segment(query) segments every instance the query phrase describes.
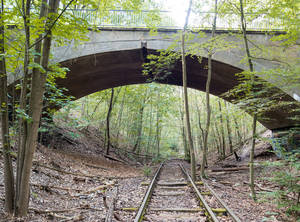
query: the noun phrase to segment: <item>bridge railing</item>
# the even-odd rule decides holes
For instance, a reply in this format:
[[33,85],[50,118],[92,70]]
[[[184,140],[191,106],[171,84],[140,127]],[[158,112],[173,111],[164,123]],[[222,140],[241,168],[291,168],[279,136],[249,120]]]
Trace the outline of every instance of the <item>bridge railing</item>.
[[[265,30],[269,31],[274,30],[282,30],[282,19],[277,19],[271,18],[266,14],[247,14],[246,12],[245,17],[247,21],[247,29],[250,30],[264,31]],[[228,30],[240,30],[241,28],[240,20],[240,16],[236,14],[228,13],[226,14],[218,15],[217,20],[217,29]],[[211,12],[198,12],[191,15],[190,23],[193,28],[211,28],[213,21],[215,13]]]
[[[83,9],[67,9],[64,16],[69,16],[73,18],[81,19],[87,21],[91,26],[100,27],[118,27],[141,28],[151,27],[176,29],[180,29],[183,27],[178,25],[178,21],[176,21],[177,14],[171,11],[147,10],[109,10]],[[266,14],[247,14],[246,12],[245,16],[248,21],[247,26],[249,30],[267,31],[278,30],[282,30],[282,21],[284,20],[271,18]],[[191,12],[189,23],[189,28],[194,28],[211,29],[214,15],[214,12]],[[222,30],[240,30],[240,20],[239,15],[227,13],[217,17],[217,29]],[[31,9],[34,11],[38,14],[37,9]],[[11,8],[7,10],[13,10]]]
[[[86,9],[70,9],[66,12],[77,18],[85,19],[92,25],[99,27],[124,27],[139,28],[152,27],[154,26],[160,28],[182,28],[176,22],[174,18],[174,13],[170,11],[146,10],[139,11],[129,10],[116,10],[102,11]],[[264,14],[254,15],[256,14],[245,14],[247,20],[252,22],[247,22],[247,28],[250,30],[282,30],[281,21],[280,19],[273,19]],[[197,28],[210,29],[212,25],[212,21],[214,16],[214,12],[193,12],[190,17],[189,28]],[[240,29],[240,20],[239,15],[233,14],[223,14],[221,18],[220,15],[217,20],[217,29],[228,30],[236,30]]]
[[102,11],[86,9],[70,9],[65,12],[77,18],[84,19],[94,26],[101,27],[132,27],[130,28],[139,27],[176,27],[174,22],[167,11],[149,10],[136,11],[134,10],[116,10]]

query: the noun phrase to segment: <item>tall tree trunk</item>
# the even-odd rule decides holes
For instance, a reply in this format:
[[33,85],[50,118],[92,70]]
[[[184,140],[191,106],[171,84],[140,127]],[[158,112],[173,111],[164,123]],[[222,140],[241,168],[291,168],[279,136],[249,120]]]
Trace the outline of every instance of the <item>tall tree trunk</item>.
[[233,114],[233,122],[234,120],[236,134],[238,138],[238,144],[241,145],[242,143],[242,136],[240,132],[240,130],[241,130],[239,125],[235,116]]
[[[195,106],[197,106],[198,120],[198,124],[200,132],[199,135],[199,145],[201,148],[203,153],[204,145],[204,141],[205,133],[201,123],[201,116],[200,107],[199,109],[198,105]],[[207,158],[205,154],[205,161],[204,159],[206,166],[207,164]]]
[[222,141],[219,130],[218,131],[218,126],[216,121],[214,124],[214,126],[217,138],[216,136],[216,139],[217,143],[218,143],[220,158],[223,158],[221,157],[222,155],[222,148],[223,146]]
[[226,152],[226,150],[225,135],[223,122],[222,107],[220,99],[218,102],[220,115],[220,126],[221,134],[222,146],[223,144],[222,149],[222,157],[225,158]]
[[126,96],[126,91],[127,87],[125,87],[124,92],[122,99],[122,100],[118,116],[117,121],[117,128],[116,143],[117,148],[119,145],[119,139],[120,131],[121,131],[120,129],[122,121],[123,110]]
[[[27,0],[25,5],[25,0],[22,0],[22,9],[24,26],[25,36],[24,62],[23,67],[23,75],[21,91],[19,102],[19,109],[25,114],[27,114],[27,109],[26,107],[27,103],[27,99],[29,76],[28,66],[30,60],[29,56],[30,36],[30,14],[31,0]],[[22,170],[24,161],[25,153],[25,145],[27,130],[26,120],[21,116],[19,119],[18,128],[19,132],[18,133],[18,139],[17,146],[18,144],[17,162],[17,166],[16,187],[16,198],[18,198],[20,189],[21,181]],[[15,212],[17,216],[18,201],[16,199],[15,204]]]
[[146,153],[147,156],[149,154],[149,150],[152,139],[152,121],[153,117],[152,112],[153,110],[152,103],[150,103],[150,111],[149,126],[149,130],[147,142]]
[[19,189],[18,195],[16,199],[16,215],[20,217],[26,216],[29,203],[29,182],[32,164],[33,156],[35,151],[37,139],[39,125],[43,103],[43,95],[45,90],[45,86],[47,75],[50,52],[51,44],[51,36],[52,36],[50,28],[53,23],[56,12],[59,4],[59,0],[51,0],[49,3],[49,13],[53,14],[48,19],[46,25],[46,32],[48,34],[43,41],[41,65],[45,71],[43,73],[37,72],[33,72],[32,77],[32,82],[31,95],[29,103],[29,116],[31,117],[31,121],[27,123],[27,127],[28,131],[26,136],[25,143],[24,160],[21,164],[21,171],[20,169],[21,177],[20,184],[17,188]]
[[114,92],[114,88],[111,88],[111,94],[109,106],[106,119],[106,136],[107,140],[106,149],[106,155],[109,155],[110,145],[110,121],[111,113],[113,106]]
[[102,100],[99,96],[99,99],[96,105],[93,110],[93,112],[89,115],[89,119],[93,119],[93,117],[101,103],[103,102],[103,98]]
[[199,135],[201,142],[202,150],[204,147],[204,140],[205,134],[204,130],[202,126],[201,119],[201,112],[199,106],[197,105],[198,121],[199,131],[200,129],[201,135]]
[[[211,112],[210,103],[210,85],[212,74],[212,66],[213,46],[211,46],[208,53],[208,71],[206,85],[206,113],[207,111],[206,126],[204,140],[203,154],[201,168],[201,176],[205,178],[206,177],[205,172],[205,166],[207,157],[208,143],[208,137],[210,125]],[[215,14],[212,26],[212,38],[216,37],[215,36],[216,25],[217,15],[217,4],[218,2],[219,1],[215,0]]]
[[[156,117],[156,142],[155,140],[156,144],[156,147],[157,155],[155,156],[159,157],[160,155],[160,134],[161,130],[160,125],[160,117],[159,108],[157,104]],[[160,99],[160,93],[161,92],[157,91],[157,99],[158,103]]]
[[[253,164],[254,158],[255,142],[256,130],[257,114],[255,110],[253,118],[252,131],[252,142],[250,155],[249,164],[249,178],[251,193],[253,200],[256,201],[256,195],[254,187],[254,168]],[[248,43],[247,35],[246,30],[247,32],[246,24],[246,20],[244,16],[244,13],[243,0],[240,0],[240,6],[241,18],[240,16],[241,21],[243,36],[245,47],[246,54],[250,71],[253,72],[254,70],[249,48]],[[254,76],[251,77],[252,85],[254,82]]]
[[187,81],[186,61],[185,54],[185,34],[191,9],[192,4],[192,0],[190,0],[188,10],[184,27],[182,34],[181,48],[182,56],[182,71],[183,81],[184,99],[184,103],[186,122],[186,128],[188,140],[189,148],[190,148],[191,164],[191,176],[194,181],[196,180],[196,173],[195,154],[192,137],[191,130],[190,119],[188,103]]
[[182,138],[184,149],[184,159],[189,162],[191,161],[190,151],[188,145],[186,137],[186,133],[184,121],[184,114],[181,108],[181,106],[180,106],[181,122],[182,134]]
[[4,175],[5,197],[5,210],[9,215],[13,215],[14,205],[14,195],[15,197],[14,188],[14,180],[12,162],[10,153],[11,151],[10,145],[9,128],[8,108],[7,85],[7,77],[5,59],[5,48],[4,43],[5,36],[3,12],[4,14],[4,4],[3,0],[1,2],[1,6],[0,23],[1,21],[0,29],[0,33],[1,37],[0,42],[0,53],[2,54],[0,58],[0,106],[1,134],[3,150],[4,164]]
[[230,117],[228,113],[228,104],[225,102],[227,112],[226,119],[226,123],[228,135],[229,147],[230,153],[233,153],[233,149],[232,136],[230,121]]
[[141,105],[139,109],[139,115],[137,131],[138,133],[135,144],[133,148],[132,152],[136,152],[136,150],[138,154],[140,151],[140,143],[142,138],[143,124],[144,113],[145,105],[148,95],[148,89],[147,89],[143,96],[142,104]]
[[215,131],[216,130],[212,130],[212,137],[214,138],[213,143],[214,143],[214,147],[216,147],[218,156],[220,156],[220,151],[217,138]]
[[139,150],[139,147],[141,139],[142,134],[143,122],[144,106],[144,105],[145,99],[142,105],[139,110],[139,118],[138,129],[138,133],[136,141],[134,146],[132,150],[132,152],[137,152],[135,151]]

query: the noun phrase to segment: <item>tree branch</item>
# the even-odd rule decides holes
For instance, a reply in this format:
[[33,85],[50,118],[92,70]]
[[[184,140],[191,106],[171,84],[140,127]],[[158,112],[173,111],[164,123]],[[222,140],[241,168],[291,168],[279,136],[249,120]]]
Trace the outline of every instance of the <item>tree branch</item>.
[[52,29],[58,20],[63,14],[71,4],[75,1],[78,1],[76,0],[71,0],[62,11],[58,16],[47,30],[45,35],[41,38],[37,40],[34,44],[33,44],[28,48],[30,49],[40,42],[44,39],[45,39]]
[[266,60],[264,61],[276,62],[285,64],[289,66],[290,68],[291,65],[286,62],[278,60],[274,58],[275,59],[269,59],[261,57],[258,57],[250,56],[251,59]]

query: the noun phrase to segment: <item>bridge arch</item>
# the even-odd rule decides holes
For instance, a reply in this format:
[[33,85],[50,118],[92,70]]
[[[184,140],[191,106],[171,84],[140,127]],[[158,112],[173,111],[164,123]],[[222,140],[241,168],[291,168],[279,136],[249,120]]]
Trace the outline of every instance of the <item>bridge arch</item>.
[[[148,77],[142,74],[142,65],[145,59],[142,48],[111,51],[82,56],[75,59],[71,59],[60,62],[63,66],[68,67],[70,71],[67,74],[67,78],[57,80],[58,85],[68,89],[68,94],[73,96],[78,99],[92,93],[114,87],[133,84],[140,84],[148,82]],[[242,69],[219,61],[213,60],[213,70],[210,93],[217,97],[231,89],[238,84],[238,80],[235,74],[241,72]],[[200,64],[197,58],[187,57],[187,87],[203,91],[205,91],[205,86],[207,75],[207,59],[203,58]],[[263,125],[270,129],[277,129],[287,127],[292,127],[296,123],[288,119],[289,116],[287,112],[277,111],[279,112],[267,114],[268,120],[259,120]],[[182,86],[182,81],[181,62],[178,60],[174,67],[170,70],[172,74],[163,79],[156,81],[160,83]],[[154,49],[147,49],[147,54],[158,52]]]
[[[58,85],[69,89],[68,94],[73,96],[77,99],[95,92],[109,88],[124,85],[146,83],[148,78],[142,75],[142,65],[145,60],[145,55],[144,50],[146,49],[148,54],[154,53],[159,50],[168,48],[175,38],[174,35],[180,30],[172,29],[166,29],[158,30],[157,36],[151,36],[149,30],[144,28],[100,28],[100,32],[89,31],[89,41],[77,45],[72,42],[65,45],[53,48],[53,61],[61,63],[64,67],[68,67],[70,70],[67,74],[67,79],[57,79]],[[240,47],[214,53],[213,74],[210,90],[211,94],[218,96],[231,89],[238,84],[236,74],[247,68],[246,64],[240,63],[244,55],[243,42],[235,34],[231,34],[226,37],[228,41],[235,41]],[[288,106],[281,109],[264,114],[265,116],[258,120],[266,127],[273,130],[280,130],[284,128],[292,128],[300,125],[300,121],[294,118],[296,114],[288,112],[296,107]],[[207,61],[204,53],[201,64],[197,59],[189,57],[187,59],[188,87],[204,91],[207,71],[205,68]],[[267,33],[258,31],[251,31],[247,34],[253,43],[258,42],[261,44],[274,47],[281,47],[270,40],[271,36]],[[181,64],[179,60],[171,71],[172,75],[162,80],[157,80],[160,83],[182,86],[181,68]],[[256,70],[266,70],[276,66],[276,62],[258,59],[252,61]],[[296,95],[300,95],[299,89],[295,89],[295,92],[288,92],[280,99],[284,101],[295,101],[290,95],[297,93]],[[203,42],[210,38],[211,32],[205,29],[206,37],[196,38],[197,43]],[[299,54],[296,47],[291,49],[286,49],[286,53],[294,57]],[[227,33],[229,31],[218,30],[216,35]],[[8,82],[12,83],[15,78],[11,78]]]

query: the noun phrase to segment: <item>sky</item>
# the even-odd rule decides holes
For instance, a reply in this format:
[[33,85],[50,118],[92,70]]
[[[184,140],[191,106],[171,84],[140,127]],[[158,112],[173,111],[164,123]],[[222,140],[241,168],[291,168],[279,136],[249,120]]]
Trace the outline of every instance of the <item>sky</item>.
[[[189,0],[157,0],[163,5],[163,9],[162,10],[170,11],[170,14],[176,23],[176,26],[181,27],[185,26],[184,25],[187,12],[189,4]],[[214,3],[214,1],[210,0],[205,0],[197,1],[198,0],[194,1],[193,2],[192,8],[195,8],[195,4],[201,2],[201,11],[208,11],[208,10],[210,3]],[[191,13],[189,21],[189,24],[193,23],[193,13]]]
[[163,0],[162,3],[165,7],[165,10],[170,11],[171,11],[171,16],[179,27],[183,27],[184,24],[187,11],[189,2],[189,0]]

